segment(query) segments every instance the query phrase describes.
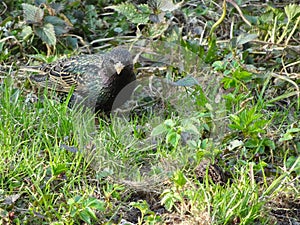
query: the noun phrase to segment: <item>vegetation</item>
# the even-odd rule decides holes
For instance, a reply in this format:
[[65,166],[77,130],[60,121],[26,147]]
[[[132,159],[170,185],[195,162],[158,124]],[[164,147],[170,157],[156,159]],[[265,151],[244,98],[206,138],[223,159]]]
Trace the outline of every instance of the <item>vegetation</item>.
[[[276,1],[270,2],[229,0],[222,2],[214,0],[173,2],[168,0],[137,1],[101,0],[25,1],[14,0],[0,3],[0,14],[0,212],[1,224],[191,224],[295,224],[300,222],[300,57],[299,53],[300,35],[300,7],[297,1]],[[59,103],[52,92],[38,89],[27,80],[29,75],[22,70],[22,66],[49,63],[61,57],[105,51],[116,45],[125,45],[130,49],[136,61],[135,68],[139,83],[131,100],[106,119],[78,109],[68,109],[67,102]]]

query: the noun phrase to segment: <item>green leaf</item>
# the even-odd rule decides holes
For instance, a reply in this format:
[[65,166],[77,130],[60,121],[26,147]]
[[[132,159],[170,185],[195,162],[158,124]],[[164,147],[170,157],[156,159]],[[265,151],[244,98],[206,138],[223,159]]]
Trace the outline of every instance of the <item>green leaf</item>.
[[70,199],[68,199],[67,204],[72,205],[75,203],[74,199],[72,198]]
[[193,97],[194,95],[196,99],[196,103],[198,106],[202,106],[208,103],[208,99],[207,99],[206,95],[201,86],[196,86],[194,92],[192,93]]
[[297,156],[291,156],[287,159],[286,164],[286,165],[289,169],[290,168],[294,167],[294,171],[295,171],[297,175],[300,175],[300,165],[299,156],[295,157]]
[[237,39],[237,45],[242,45],[254,40],[255,39],[259,36],[256,34],[242,34],[238,36]]
[[209,47],[206,55],[205,59],[204,59],[206,63],[210,63],[214,61],[218,60],[218,51],[219,51],[218,47],[216,43],[216,37],[212,36],[208,43],[208,47]]
[[250,139],[245,142],[245,147],[250,148],[254,148],[259,146],[260,144],[260,140],[256,139]]
[[216,61],[214,63],[213,61],[212,67],[215,68],[213,69],[217,71],[221,71],[225,69],[226,69],[226,64],[222,61]]
[[91,224],[91,220],[89,211],[85,210],[84,210],[80,212],[79,211],[79,216],[82,220],[88,224]]
[[291,20],[295,18],[297,16],[299,16],[300,12],[300,5],[292,4],[285,6],[284,9],[287,16],[289,20]]
[[54,26],[54,30],[56,35],[60,35],[66,33],[70,30],[70,28],[66,23],[65,21],[55,16],[47,16],[44,18],[44,22],[47,23],[49,23],[53,25]]
[[174,192],[172,189],[167,189],[163,191],[162,196],[161,202],[165,207],[168,211],[172,211],[171,210],[175,204],[177,202],[182,200],[182,199],[178,192]]
[[41,9],[33,5],[28,4],[24,3],[22,4],[23,10],[24,20],[28,23],[41,23],[44,15],[44,11]]
[[56,43],[56,38],[55,34],[54,27],[52,24],[48,23],[40,27],[37,27],[36,29],[36,33],[42,40],[44,42],[49,45],[50,45],[54,46]]
[[164,121],[164,125],[166,125],[168,127],[174,127],[175,126],[175,122],[171,119],[168,119]]
[[182,126],[183,130],[183,131],[188,132],[192,134],[198,135],[199,133],[199,132],[196,126],[191,123],[185,123],[183,127]]
[[168,132],[168,133],[166,137],[166,142],[176,148],[179,142],[181,136],[177,133],[175,131],[172,131]]
[[77,195],[77,196],[74,197],[74,202],[78,203],[78,202],[82,201],[82,196]]
[[[116,10],[114,11],[116,11],[122,14],[131,22],[137,24],[146,24],[149,20],[150,12],[149,10],[149,14],[144,12],[142,13],[138,12],[138,11],[135,6],[131,3],[121,3],[121,4],[113,6],[109,6],[105,8]],[[144,10],[144,7],[143,8]]]
[[264,139],[263,143],[266,147],[267,146],[273,150],[275,150],[276,147],[274,141],[273,141],[269,139]]
[[149,208],[149,207],[148,203],[144,200],[140,200],[137,202],[132,202],[131,201],[130,206],[132,206],[140,210],[142,214],[145,214],[150,211]]
[[280,142],[291,140],[293,139],[293,137],[290,133],[286,133],[283,135],[284,136],[279,139]]
[[65,39],[68,46],[70,46],[73,50],[78,48],[78,42],[77,38],[72,37],[68,36],[69,37],[65,37],[67,38]]
[[89,207],[86,207],[85,210],[85,212],[86,210],[89,215],[89,217],[95,220],[97,220],[97,218],[94,211]]
[[29,37],[33,32],[32,28],[30,26],[27,26],[23,27],[23,28],[20,35],[22,38],[22,40],[27,40]]
[[52,168],[53,176],[56,176],[62,173],[67,171],[68,169],[68,167],[64,164],[57,164],[59,165],[54,165]]
[[152,136],[156,136],[164,133],[168,131],[168,130],[164,124],[161,124],[157,126],[152,130],[151,135]]
[[279,140],[280,142],[285,141],[292,140],[296,133],[296,135],[299,135],[300,131],[300,128],[290,128],[292,129],[288,129],[284,135],[283,133],[283,135]]
[[177,199],[174,198],[173,194],[170,189],[167,189],[163,191],[162,196],[163,196],[161,200],[161,204],[164,205],[165,208],[169,211],[171,211],[172,207],[174,206],[175,202]]
[[176,185],[181,186],[179,187],[183,187],[187,182],[187,180],[182,171],[178,170],[180,171],[177,171],[174,175],[173,179],[172,179]]
[[150,15],[152,12],[148,5],[146,4],[139,4],[138,7],[139,11],[143,12],[142,13]]
[[253,75],[253,74],[247,71],[238,69],[233,72],[233,77],[234,77],[240,80],[245,81],[250,81],[252,79]]
[[300,128],[290,128],[292,129],[288,129],[287,132],[288,133],[293,133],[300,134]]
[[186,76],[188,77],[185,77],[173,83],[177,86],[183,86],[185,87],[190,86],[199,85],[199,83],[195,78],[191,76]]
[[86,205],[91,208],[96,209],[100,211],[105,211],[105,202],[102,201],[95,198],[92,198],[88,199],[86,203],[87,203]]

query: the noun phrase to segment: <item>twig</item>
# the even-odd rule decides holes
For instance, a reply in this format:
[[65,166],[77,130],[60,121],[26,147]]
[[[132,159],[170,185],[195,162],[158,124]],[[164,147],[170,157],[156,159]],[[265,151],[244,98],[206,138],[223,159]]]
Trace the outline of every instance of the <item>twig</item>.
[[4,8],[3,12],[1,12],[0,16],[4,14],[5,13],[7,9],[7,5],[3,2],[1,3],[4,5],[5,9]]
[[250,22],[245,18],[241,10],[237,4],[232,0],[225,0],[228,2],[232,4],[236,9],[243,20],[247,25],[251,27],[252,26]]

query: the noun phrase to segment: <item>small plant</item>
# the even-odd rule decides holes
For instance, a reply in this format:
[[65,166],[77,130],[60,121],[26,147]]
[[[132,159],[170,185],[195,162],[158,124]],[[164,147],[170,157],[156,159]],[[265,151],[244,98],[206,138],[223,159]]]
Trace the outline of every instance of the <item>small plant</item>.
[[57,37],[61,35],[66,34],[70,30],[72,25],[69,20],[66,19],[66,16],[62,15],[64,19],[58,18],[58,14],[62,8],[62,5],[55,5],[58,6],[54,9],[49,5],[45,4],[41,4],[39,7],[25,3],[22,4],[23,9],[23,13],[24,19],[27,25],[27,26],[23,27],[21,34],[24,40],[28,39],[32,34],[36,35],[47,45],[48,51],[51,47],[55,48],[57,41]]
[[78,217],[82,220],[88,224],[92,224],[92,220],[97,220],[97,217],[95,213],[95,210],[99,210],[100,212],[104,212],[106,203],[102,201],[93,197],[75,196],[77,197],[72,198],[67,201],[67,203],[69,206],[69,213],[72,218]]
[[162,134],[166,135],[165,139],[166,143],[170,145],[174,148],[178,147],[179,141],[180,141],[182,132],[187,132],[191,134],[198,135],[199,135],[199,131],[198,129],[193,123],[198,122],[194,119],[193,118],[189,119],[186,119],[182,120],[179,124],[173,119],[168,119],[166,120],[161,124],[155,127],[152,131],[151,135],[153,136],[157,136]]
[[285,40],[285,45],[287,45],[290,41],[299,26],[300,21],[299,16],[300,10],[300,6],[296,4],[289,4],[284,7],[284,13],[282,9],[273,8],[272,6],[269,6],[267,10],[259,19],[259,24],[260,28],[266,32],[264,39],[269,40],[273,43],[280,44]]
[[257,112],[257,107],[254,107],[249,109],[245,109],[237,115],[230,115],[231,125],[230,123],[229,127],[234,130],[241,131],[245,137],[257,137],[259,133],[265,133],[265,132],[264,128],[268,122],[267,120],[263,119],[263,114]]
[[161,218],[159,216],[155,215],[155,213],[149,209],[149,205],[145,200],[141,200],[137,202],[132,202],[131,201],[130,206],[134,206],[132,207],[139,209],[141,213],[141,217],[138,218],[138,224],[154,224],[152,225],[159,223],[157,222],[161,222]]
[[181,204],[185,204],[183,193],[183,191],[182,191],[184,186],[187,182],[187,179],[182,171],[179,170],[175,172],[172,178],[172,180],[175,186],[172,187],[163,191],[164,192],[160,195],[162,196],[161,202],[165,207],[168,211],[170,211],[174,208],[179,212],[181,211],[179,210],[181,209],[177,208],[177,203],[180,202]]

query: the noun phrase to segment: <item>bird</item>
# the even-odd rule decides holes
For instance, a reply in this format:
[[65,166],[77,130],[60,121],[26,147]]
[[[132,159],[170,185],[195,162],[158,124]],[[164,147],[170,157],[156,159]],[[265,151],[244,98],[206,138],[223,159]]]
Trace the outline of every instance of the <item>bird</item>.
[[39,66],[35,66],[27,67],[27,71],[34,72],[38,74],[33,74],[29,77],[31,81],[43,87],[54,90],[58,95],[62,101],[68,96],[69,92],[73,90],[68,106],[72,108],[75,105],[82,104],[85,109],[92,109],[95,113],[100,112],[108,113],[111,111],[117,96],[126,86],[129,86],[125,96],[121,96],[122,101],[118,103],[117,106],[123,104],[130,96],[134,88],[134,85],[129,85],[136,80],[136,76],[133,70],[133,62],[132,57],[129,51],[123,47],[115,47],[109,52],[102,54],[94,54],[80,55],[64,59],[48,64],[43,64]]

